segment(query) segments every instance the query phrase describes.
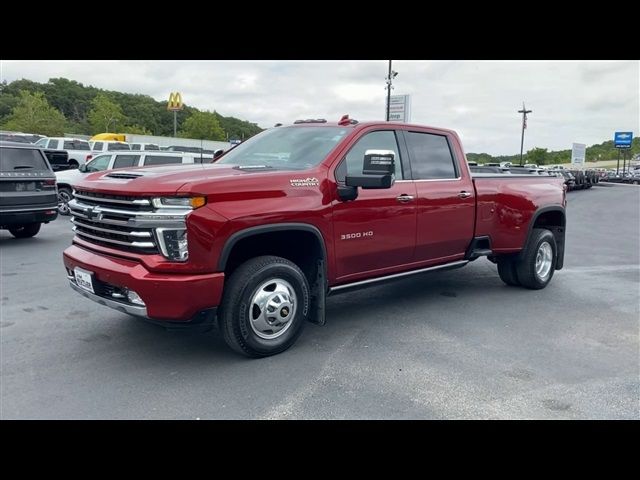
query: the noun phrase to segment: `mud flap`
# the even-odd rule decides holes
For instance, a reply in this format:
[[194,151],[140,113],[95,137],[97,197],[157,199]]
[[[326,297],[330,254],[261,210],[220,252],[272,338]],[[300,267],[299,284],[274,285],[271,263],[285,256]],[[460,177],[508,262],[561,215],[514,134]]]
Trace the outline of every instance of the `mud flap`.
[[327,281],[325,275],[325,265],[323,260],[319,260],[317,264],[317,273],[315,281],[311,289],[311,302],[308,320],[310,322],[319,325],[324,325],[326,321],[325,308],[327,285]]

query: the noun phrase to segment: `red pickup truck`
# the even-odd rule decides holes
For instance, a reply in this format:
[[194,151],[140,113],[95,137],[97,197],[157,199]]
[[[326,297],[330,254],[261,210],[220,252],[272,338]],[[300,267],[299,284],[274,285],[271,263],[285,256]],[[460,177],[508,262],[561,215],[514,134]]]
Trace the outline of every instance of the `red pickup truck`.
[[171,326],[215,323],[230,347],[241,354],[258,357],[281,353],[295,342],[307,321],[324,324],[326,295],[422,272],[461,267],[483,255],[495,264],[504,283],[534,289],[545,288],[564,259],[566,195],[562,179],[544,176],[485,174],[471,176],[458,135],[450,130],[407,124],[379,122],[359,123],[345,116],[341,121],[305,120],[266,130],[225,153],[216,163],[120,169],[90,174],[75,186],[75,199],[69,203],[75,237],[63,256],[70,285],[75,291],[105,306]]

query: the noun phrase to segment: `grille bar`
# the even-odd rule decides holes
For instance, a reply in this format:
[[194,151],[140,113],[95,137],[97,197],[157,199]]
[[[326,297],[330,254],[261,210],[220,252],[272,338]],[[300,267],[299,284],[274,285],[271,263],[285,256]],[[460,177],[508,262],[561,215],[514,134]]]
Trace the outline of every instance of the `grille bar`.
[[72,229],[77,235],[102,242],[112,243],[118,245],[136,248],[147,249],[156,247],[155,242],[136,242],[138,241],[131,242],[116,240],[100,236],[92,235],[83,231],[79,230],[75,225]]
[[101,201],[105,203],[113,203],[127,205],[134,205],[138,206],[140,205],[147,206],[151,205],[150,201],[147,199],[125,200],[106,197],[104,196],[99,197],[95,196],[90,196],[83,193],[76,192],[75,197],[81,199],[97,203],[101,203]]
[[119,230],[100,227],[88,223],[82,222],[72,217],[71,221],[74,225],[102,232],[116,234],[121,235],[125,235],[137,237],[151,238],[153,234],[149,231],[145,231],[131,230],[123,231]]

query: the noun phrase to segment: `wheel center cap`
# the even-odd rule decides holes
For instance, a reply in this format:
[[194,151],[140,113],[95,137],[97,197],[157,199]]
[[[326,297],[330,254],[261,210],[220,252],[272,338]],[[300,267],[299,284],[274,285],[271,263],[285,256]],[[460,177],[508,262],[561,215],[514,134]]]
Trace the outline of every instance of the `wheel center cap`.
[[286,307],[282,307],[280,311],[280,315],[282,318],[286,318],[289,314],[290,312],[289,308],[285,306]]

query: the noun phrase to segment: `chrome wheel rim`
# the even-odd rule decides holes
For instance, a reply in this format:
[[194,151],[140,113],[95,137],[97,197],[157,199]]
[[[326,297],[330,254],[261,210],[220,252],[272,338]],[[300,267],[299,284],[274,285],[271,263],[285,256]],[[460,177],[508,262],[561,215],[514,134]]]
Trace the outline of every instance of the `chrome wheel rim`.
[[541,243],[538,249],[536,256],[536,261],[535,266],[536,274],[540,280],[546,280],[548,277],[551,271],[553,256],[553,251],[551,245],[546,241]]
[[275,278],[262,283],[253,293],[249,307],[249,322],[252,330],[258,337],[269,340],[280,337],[290,328],[297,309],[297,300],[295,292],[291,284],[281,278]]
[[69,213],[69,211],[68,202],[72,199],[70,194],[68,192],[64,191],[59,191],[58,194],[58,209],[60,214],[65,214]]

